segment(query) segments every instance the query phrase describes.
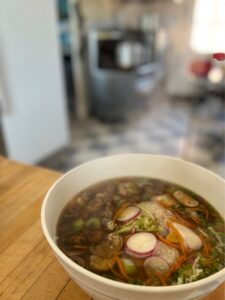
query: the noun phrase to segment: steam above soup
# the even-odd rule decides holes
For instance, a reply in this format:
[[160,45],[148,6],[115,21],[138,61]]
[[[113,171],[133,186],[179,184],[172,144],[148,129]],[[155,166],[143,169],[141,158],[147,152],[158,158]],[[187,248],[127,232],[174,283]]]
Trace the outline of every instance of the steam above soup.
[[60,249],[72,260],[83,267],[104,277],[126,283],[151,286],[174,285],[192,282],[206,277],[224,268],[225,264],[225,226],[224,221],[217,211],[203,199],[192,192],[174,184],[156,179],[131,177],[129,178],[120,178],[106,181],[90,187],[73,198],[65,207],[59,219],[57,227],[57,243]]

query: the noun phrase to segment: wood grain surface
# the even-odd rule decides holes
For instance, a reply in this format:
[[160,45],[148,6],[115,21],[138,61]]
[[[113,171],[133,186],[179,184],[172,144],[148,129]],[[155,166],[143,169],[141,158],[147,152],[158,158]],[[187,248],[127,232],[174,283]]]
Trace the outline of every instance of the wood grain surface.
[[[18,299],[29,300],[31,299],[50,300],[56,299],[61,300],[91,300],[69,277],[56,260],[42,233],[40,222],[40,211],[42,202],[47,191],[53,183],[61,174],[47,169],[26,165],[8,160],[0,156],[0,300],[14,300]],[[210,295],[204,298],[204,300],[225,300],[225,285],[222,285]]]

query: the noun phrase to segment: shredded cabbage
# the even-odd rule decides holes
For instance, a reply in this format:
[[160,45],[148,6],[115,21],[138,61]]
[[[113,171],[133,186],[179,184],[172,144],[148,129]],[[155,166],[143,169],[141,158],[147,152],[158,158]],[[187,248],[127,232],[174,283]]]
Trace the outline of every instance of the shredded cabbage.
[[210,226],[209,225],[208,229],[215,237],[216,238],[218,242],[220,247],[224,247],[225,245],[222,241],[221,238],[217,232]]
[[181,268],[178,272],[179,272],[179,276],[177,278],[177,282],[176,280],[175,284],[180,284],[193,282],[193,281],[197,280],[204,270],[199,267],[199,261],[200,257],[198,256],[195,260],[193,264],[194,265],[188,264],[182,267]]
[[132,230],[139,231],[143,231],[154,232],[158,231],[158,227],[155,221],[149,217],[148,217],[145,215],[141,215],[135,219],[118,227],[117,233],[123,233],[128,232]]

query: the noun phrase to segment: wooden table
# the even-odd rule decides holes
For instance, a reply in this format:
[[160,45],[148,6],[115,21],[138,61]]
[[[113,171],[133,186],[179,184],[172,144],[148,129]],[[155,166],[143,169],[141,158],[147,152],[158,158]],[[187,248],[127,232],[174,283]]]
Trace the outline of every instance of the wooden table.
[[[11,300],[18,299],[28,300],[35,299],[49,300],[53,299],[62,300],[91,300],[69,277],[56,260],[42,233],[40,222],[40,212],[41,206],[44,196],[49,188],[58,177],[59,179],[60,174],[49,170],[37,167],[24,165],[16,162],[10,161],[0,156],[0,299],[7,299]],[[225,285],[222,285],[213,293],[203,300],[225,300]]]

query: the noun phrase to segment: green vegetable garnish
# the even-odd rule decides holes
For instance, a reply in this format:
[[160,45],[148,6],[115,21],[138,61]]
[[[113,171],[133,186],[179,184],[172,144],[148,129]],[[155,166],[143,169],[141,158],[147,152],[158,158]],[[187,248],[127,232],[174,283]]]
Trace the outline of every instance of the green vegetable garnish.
[[76,220],[73,222],[73,229],[78,232],[79,231],[83,228],[84,224],[84,221],[80,218]]
[[101,225],[100,220],[96,217],[92,217],[87,220],[85,226],[86,224],[86,227],[92,230],[94,230],[99,229]]
[[137,272],[137,268],[133,261],[130,259],[126,258],[122,258],[121,260],[123,264],[125,270],[128,276],[129,275],[133,275]]
[[182,266],[174,273],[173,278],[173,284],[180,284],[193,282],[199,279],[200,279],[203,274],[203,270],[200,265],[199,263],[200,257],[198,256],[195,260],[193,264],[187,263]]
[[156,232],[158,231],[158,227],[155,221],[149,217],[142,215],[141,216],[134,220],[132,220],[121,226],[120,226],[116,232],[121,234],[122,233],[128,232],[132,230],[133,229],[135,229],[135,231],[141,231]]

